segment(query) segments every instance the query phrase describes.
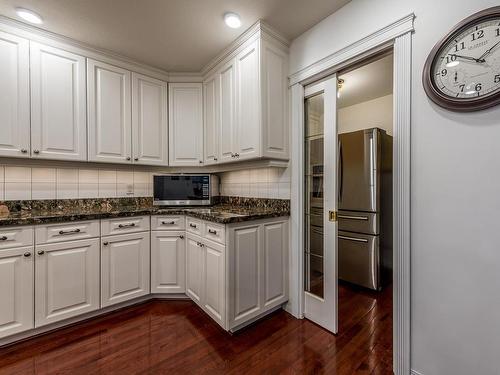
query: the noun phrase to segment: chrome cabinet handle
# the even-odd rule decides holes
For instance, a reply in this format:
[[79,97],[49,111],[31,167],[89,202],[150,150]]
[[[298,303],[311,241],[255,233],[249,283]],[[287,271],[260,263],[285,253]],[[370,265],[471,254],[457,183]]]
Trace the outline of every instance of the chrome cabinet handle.
[[184,236],[182,235],[179,236],[180,239],[184,239]]
[[174,225],[175,223],[175,221],[165,222],[167,221],[162,221],[162,223],[161,221],[162,225]]
[[41,152],[37,149],[36,149],[34,150],[33,151],[34,154],[38,154]]
[[120,228],[135,227],[136,224],[135,223],[131,223],[129,224],[119,224],[118,227]]
[[77,228],[77,229],[65,231],[63,230],[59,231],[59,234],[62,235],[76,233],[80,233],[81,231],[81,230]]
[[217,231],[216,230],[208,229],[208,231],[211,235],[212,234],[216,235],[217,233]]
[[25,153],[27,153],[27,149],[23,148],[21,149],[21,153],[27,154]]
[[218,158],[214,157],[213,161],[214,159],[214,161],[218,161]]
[[197,242],[197,245],[200,247],[204,247],[205,245],[203,243]]
[[338,218],[352,220],[356,220],[365,221],[369,220],[369,218],[365,216],[358,216],[342,215],[338,215]]
[[203,161],[201,160],[198,161],[200,162],[198,163],[203,164]]
[[32,253],[31,255],[31,252],[26,252],[22,255],[24,255],[24,257],[31,257]]
[[103,242],[104,247],[105,246],[109,245],[109,242],[105,241],[106,242]]
[[129,161],[131,160],[131,157],[126,157],[126,160]]
[[235,156],[235,154],[233,153],[231,153],[231,157],[234,158]]
[[45,251],[41,250],[37,252],[38,256],[39,254],[40,256],[45,254]]
[[133,161],[139,161],[139,158],[137,157],[133,159],[135,160]]
[[5,241],[9,238],[7,236],[3,236],[1,237],[0,238],[1,241]]
[[368,240],[366,239],[353,237],[349,237],[340,235],[338,235],[338,238],[350,241],[359,242],[368,243]]
[[239,153],[235,153],[235,155],[234,153],[235,157],[239,157],[240,156]]
[[196,228],[197,228],[197,225],[192,223],[188,224],[191,226],[189,227]]

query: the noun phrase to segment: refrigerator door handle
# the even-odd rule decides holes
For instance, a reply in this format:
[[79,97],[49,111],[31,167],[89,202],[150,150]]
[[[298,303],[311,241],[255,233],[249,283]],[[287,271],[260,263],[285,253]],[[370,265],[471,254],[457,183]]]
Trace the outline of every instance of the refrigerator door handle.
[[366,216],[360,216],[342,215],[338,215],[338,218],[343,219],[354,220],[367,221],[370,219]]
[[338,142],[339,155],[338,168],[338,181],[339,185],[338,190],[338,202],[341,202],[342,198],[343,190],[343,159],[342,144],[340,140]]
[[350,237],[341,235],[338,235],[338,238],[341,239],[350,241],[359,242],[368,243],[368,240],[363,238]]

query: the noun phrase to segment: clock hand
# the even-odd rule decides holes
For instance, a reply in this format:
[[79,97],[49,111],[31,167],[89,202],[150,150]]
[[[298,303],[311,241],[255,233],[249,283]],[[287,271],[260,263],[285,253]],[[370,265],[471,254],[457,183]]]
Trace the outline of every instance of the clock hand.
[[482,55],[477,59],[479,60],[483,60],[482,62],[484,62],[484,58],[486,56],[491,53],[491,52],[496,46],[500,44],[500,41],[498,42],[489,49],[482,54],[484,55]]
[[481,59],[477,59],[473,57],[466,56],[454,54],[450,54],[450,56],[454,56],[460,58],[469,60],[474,61],[479,63],[486,62],[480,58]]

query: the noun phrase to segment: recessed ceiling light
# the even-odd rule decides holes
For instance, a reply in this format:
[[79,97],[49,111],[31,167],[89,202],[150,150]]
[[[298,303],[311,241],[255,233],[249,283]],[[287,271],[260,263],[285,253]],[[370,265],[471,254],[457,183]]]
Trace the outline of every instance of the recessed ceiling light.
[[42,24],[43,22],[41,16],[34,12],[30,10],[22,8],[16,8],[16,12],[18,16],[27,21],[34,24]]
[[224,20],[227,26],[231,27],[232,28],[239,28],[241,25],[241,20],[239,15],[235,13],[229,12],[224,14]]

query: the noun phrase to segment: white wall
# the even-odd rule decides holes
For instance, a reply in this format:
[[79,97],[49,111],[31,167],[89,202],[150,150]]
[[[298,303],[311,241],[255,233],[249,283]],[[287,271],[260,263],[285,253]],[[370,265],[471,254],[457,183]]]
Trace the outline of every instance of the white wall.
[[497,0],[399,0],[354,0],[295,40],[291,47],[291,73],[337,50],[412,12],[416,14],[412,64],[412,169],[411,174],[412,298],[412,368],[425,375],[491,375],[499,373],[498,358],[500,351],[500,246],[498,241],[500,201],[500,107],[474,113],[460,114],[447,111],[432,104],[423,91],[421,77],[424,62],[433,45],[463,18],[482,9],[499,4]]
[[392,94],[339,109],[338,112],[338,133],[345,133],[375,127],[383,129],[390,135],[392,135],[393,121],[393,95]]

